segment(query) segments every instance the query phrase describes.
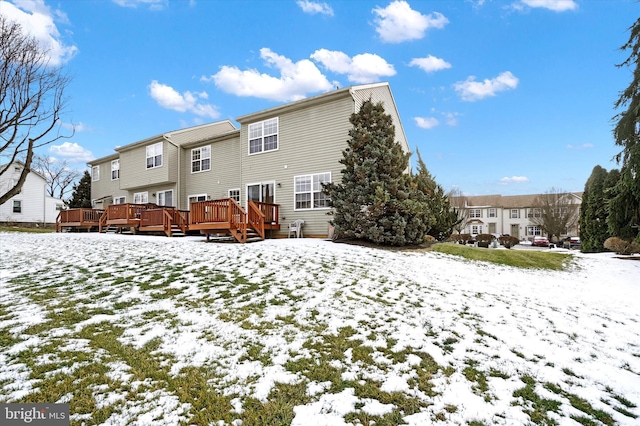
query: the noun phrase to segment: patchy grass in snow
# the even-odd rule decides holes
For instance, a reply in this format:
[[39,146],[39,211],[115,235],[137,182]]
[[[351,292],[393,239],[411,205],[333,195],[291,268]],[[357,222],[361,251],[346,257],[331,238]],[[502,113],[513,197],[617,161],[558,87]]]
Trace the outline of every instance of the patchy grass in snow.
[[[245,246],[205,244],[196,239],[177,240],[116,235],[75,234],[0,234],[0,402],[70,402],[72,424],[213,424],[272,425],[338,423],[360,425],[439,424],[494,425],[532,424],[553,425],[569,418],[580,424],[632,425],[640,414],[640,317],[635,279],[640,269],[626,261],[623,269],[610,269],[597,257],[573,260],[580,268],[523,269],[465,261],[440,253],[395,252],[316,241],[270,241]],[[566,265],[568,259],[541,252],[544,262]]]

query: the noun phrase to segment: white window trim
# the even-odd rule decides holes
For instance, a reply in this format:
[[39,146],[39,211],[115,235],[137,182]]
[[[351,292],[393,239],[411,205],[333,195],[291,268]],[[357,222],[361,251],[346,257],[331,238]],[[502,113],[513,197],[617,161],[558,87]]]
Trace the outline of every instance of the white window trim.
[[[265,181],[249,183],[245,185],[245,199],[244,197],[245,204],[245,208],[248,208],[248,202],[249,202],[248,198],[249,192],[248,188],[251,186],[260,185],[260,186],[265,185],[272,184],[273,188],[273,203],[275,204],[277,203],[276,186],[277,186],[275,180],[271,180],[273,181]],[[261,198],[262,196],[262,191],[261,193]],[[259,202],[263,202],[265,201],[261,201]]]
[[[518,209],[510,209],[509,219],[519,219],[520,217],[520,210]],[[515,215],[514,217],[514,213],[515,211]]]
[[[111,161],[111,180],[119,180],[120,173],[119,175],[120,168],[119,159]],[[117,171],[117,177],[114,178],[114,171]],[[114,164],[117,163],[117,167],[118,168],[114,169]]]
[[[294,211],[299,211],[322,210],[327,210],[332,208],[328,206],[324,207],[314,207],[314,193],[319,192],[314,190],[313,186],[314,180],[314,176],[323,175],[329,174],[329,180],[327,183],[332,183],[332,172],[321,172],[319,173],[307,174],[294,176],[293,181],[293,189],[294,187],[293,196],[293,203]],[[296,178],[300,178],[303,177],[309,177],[311,180],[311,191],[296,192]],[[296,194],[307,194],[310,193],[311,195],[310,202],[312,207],[306,208],[300,208],[296,207]]]
[[[173,189],[168,189],[170,190],[166,190],[156,191],[156,199],[157,203],[159,206],[174,207],[173,197],[174,191]],[[165,201],[166,199],[166,194],[167,192],[171,192],[171,197],[172,201],[171,205],[161,204],[159,203],[160,199],[160,195],[161,193],[165,194]]]
[[[190,165],[191,163],[191,174],[205,172],[211,170],[211,145],[208,145],[200,147],[191,149]],[[200,160],[193,160],[193,155],[194,151],[200,151]],[[204,159],[209,159],[209,165],[207,169],[202,168],[202,163]],[[202,148],[208,148],[208,157],[202,157]],[[196,171],[193,170],[193,166],[195,162],[200,163],[200,170]]]
[[201,194],[196,194],[188,195],[187,198],[187,209],[191,210],[190,209],[191,201],[189,201],[193,198],[203,198],[202,202],[203,201],[210,199],[209,198],[207,194],[205,193]]
[[[146,152],[145,159],[145,166],[147,170],[162,167],[164,162],[163,155],[163,145],[162,141],[157,143],[148,145],[145,148]],[[154,158],[154,164],[150,167],[148,164],[148,158]],[[150,156],[149,153],[149,148],[154,147],[154,155]],[[155,157],[160,157],[159,164],[155,164]],[[155,154],[155,147],[159,147],[159,154]]]
[[[145,192],[141,192],[135,193],[133,195],[133,204],[145,204],[149,202],[148,199],[148,191],[143,191]],[[136,201],[136,197],[138,196],[142,196],[144,195],[143,199],[144,198],[146,198],[146,201]]]
[[495,208],[489,208],[488,211],[488,218],[496,218],[497,216],[497,209]]
[[[23,210],[24,204],[22,200],[14,200],[16,199],[12,200],[11,208],[12,214],[23,214]],[[20,211],[18,212],[15,211],[15,203],[19,203],[19,205]]]
[[[114,204],[125,204],[126,202],[126,196],[116,196],[118,197],[113,197],[113,200]],[[123,200],[120,202],[115,202],[118,200]]]
[[[482,218],[482,209],[476,208],[473,208],[469,209],[469,218]],[[475,214],[475,212],[478,212],[478,215]]]
[[236,200],[239,204],[241,201],[241,189],[239,188],[232,188],[228,190],[227,193],[228,198],[234,198],[231,194],[232,191],[237,191],[238,193],[238,199]]
[[[251,123],[247,126],[247,151],[248,155],[255,155],[262,154],[268,152],[278,151],[280,147],[280,138],[279,117],[276,117],[264,120],[259,122]],[[251,153],[251,147],[250,142],[252,139],[250,130],[251,126],[258,125],[259,123],[262,127],[261,136],[261,150],[256,152]],[[265,144],[264,140],[266,136],[271,136],[275,134],[276,135],[277,147],[274,149],[265,150],[264,146]],[[276,133],[270,133],[269,135],[265,135],[264,130],[264,123],[275,119],[276,123]]]
[[100,179],[100,166],[98,165],[96,166],[92,166],[92,181],[99,181]]

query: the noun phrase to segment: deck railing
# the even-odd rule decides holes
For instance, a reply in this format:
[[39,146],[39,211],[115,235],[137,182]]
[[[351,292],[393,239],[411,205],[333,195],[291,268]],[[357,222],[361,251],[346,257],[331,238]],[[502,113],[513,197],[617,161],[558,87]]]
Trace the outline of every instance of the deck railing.
[[249,227],[255,230],[260,236],[263,240],[265,237],[265,230],[264,226],[265,222],[265,215],[260,209],[258,205],[253,201],[249,201],[248,206],[247,219]]
[[188,216],[189,212],[178,210],[173,207],[162,207],[160,208],[153,208],[144,210],[140,212],[140,227],[162,227],[162,229],[167,235],[171,236],[171,230],[174,224],[178,226],[182,233],[186,233],[188,225]]
[[268,203],[260,202],[251,202],[256,205],[259,210],[264,214],[264,223],[271,224],[279,224],[279,204]]
[[120,220],[124,219],[128,220],[139,219],[141,212],[150,208],[154,206],[146,204],[142,204],[125,203],[121,204],[114,204],[107,207],[107,221],[114,220]]
[[75,208],[73,209],[63,210],[59,212],[56,221],[56,228],[57,232],[60,232],[61,228],[68,224],[75,227],[85,227],[98,226],[100,219],[104,212],[105,211],[100,209],[80,208]]

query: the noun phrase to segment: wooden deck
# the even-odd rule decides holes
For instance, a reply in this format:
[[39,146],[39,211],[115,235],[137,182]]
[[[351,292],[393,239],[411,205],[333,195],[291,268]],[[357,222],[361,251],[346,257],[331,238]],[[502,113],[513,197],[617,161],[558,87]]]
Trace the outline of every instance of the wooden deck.
[[189,230],[197,230],[206,235],[208,241],[212,234],[230,235],[237,241],[243,243],[258,240],[264,240],[266,237],[265,230],[280,230],[279,217],[279,205],[249,201],[247,212],[233,199],[225,198],[223,199],[194,202],[191,205],[189,220]]
[[172,207],[161,207],[143,210],[140,214],[140,223],[138,229],[141,232],[162,232],[169,237],[180,235],[181,236],[187,233],[189,226],[189,211],[179,210]]
[[64,230],[78,230],[83,229],[87,231],[98,230],[100,226],[100,221],[105,212],[105,211],[101,209],[77,208],[60,211],[56,219],[56,232],[61,232]]

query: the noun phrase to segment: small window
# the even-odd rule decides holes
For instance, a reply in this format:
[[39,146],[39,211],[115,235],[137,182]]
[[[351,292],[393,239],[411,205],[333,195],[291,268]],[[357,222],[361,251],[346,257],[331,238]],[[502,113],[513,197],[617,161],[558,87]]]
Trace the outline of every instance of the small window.
[[134,193],[133,198],[133,203],[136,204],[144,204],[148,203],[148,192],[141,192],[137,193]]
[[99,181],[100,179],[100,170],[99,166],[93,166],[92,169],[92,181]]
[[540,218],[541,216],[541,209],[539,208],[530,208],[528,212],[528,217],[531,218]]
[[294,177],[294,186],[295,200],[294,207],[296,210],[309,209],[320,209],[329,208],[330,198],[322,192],[322,183],[331,183],[331,172],[317,174],[298,176]]
[[515,219],[519,218],[520,217],[520,213],[519,209],[511,209],[510,214],[510,218]]
[[482,210],[480,209],[470,209],[469,212],[469,217],[472,218],[481,218],[482,216]]
[[474,235],[482,234],[482,225],[472,225],[471,228],[471,234]]
[[111,162],[111,180],[118,180],[119,178],[119,160],[115,160]]
[[257,123],[250,124],[248,127],[249,147],[249,154],[259,153],[278,149],[278,118],[274,118]]
[[497,212],[495,208],[490,208],[488,211],[488,216],[489,218],[493,218],[497,217]]
[[13,213],[22,213],[22,202],[19,200],[13,200]]
[[120,196],[122,197],[115,197],[113,200],[115,205],[116,204],[122,204],[126,203],[126,197],[124,196]]
[[233,199],[237,202],[239,203],[240,201],[240,189],[230,189],[228,192],[228,197]]
[[163,148],[162,142],[160,142],[155,144],[147,146],[146,149],[146,168],[149,169],[158,167],[162,166],[162,162]]
[[536,226],[527,226],[526,229],[527,235],[530,236],[538,236],[542,235],[542,231],[540,227]]
[[192,149],[191,154],[191,169],[192,173],[210,170],[211,166],[211,146],[205,146],[198,148]]

